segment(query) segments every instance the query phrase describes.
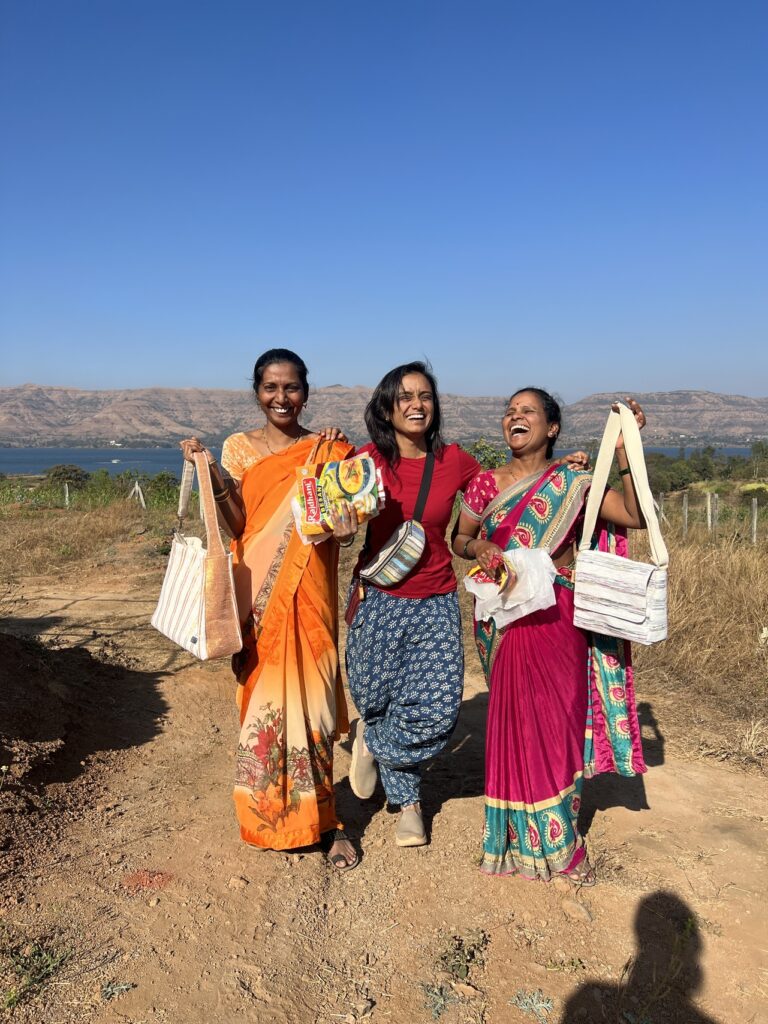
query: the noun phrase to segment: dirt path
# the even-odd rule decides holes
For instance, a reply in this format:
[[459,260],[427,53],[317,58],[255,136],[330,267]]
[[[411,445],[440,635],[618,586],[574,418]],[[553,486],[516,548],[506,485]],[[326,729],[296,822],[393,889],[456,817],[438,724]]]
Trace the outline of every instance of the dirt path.
[[[339,875],[318,855],[251,852],[238,841],[230,799],[236,728],[232,680],[226,666],[194,664],[146,626],[156,582],[154,572],[112,577],[106,586],[86,577],[73,584],[26,582],[2,625],[17,634],[44,634],[49,648],[46,665],[29,665],[30,688],[41,671],[63,703],[51,710],[51,749],[28,772],[34,796],[9,804],[15,831],[2,841],[2,923],[11,935],[48,936],[70,959],[40,993],[4,1015],[15,1021],[201,1024],[246,1021],[296,1024],[377,1021],[496,1024],[570,1020],[655,1024],[713,1019],[723,1024],[768,1021],[765,896],[768,885],[768,781],[707,763],[675,760],[658,734],[647,734],[651,771],[635,783],[603,778],[588,787],[584,801],[590,848],[602,882],[592,891],[484,878],[476,866],[482,820],[484,686],[476,673],[468,673],[462,717],[449,749],[427,771],[423,803],[432,827],[429,847],[400,851],[393,843],[394,818],[386,811],[381,791],[361,805],[347,788],[348,752],[339,748],[336,764],[340,810],[351,831],[362,835],[363,861],[356,871]],[[658,999],[647,1007],[631,985],[619,1017],[608,998],[638,946],[647,989],[654,966]],[[12,706],[25,729],[44,728],[46,712],[28,692]],[[663,972],[701,978],[697,993],[664,992]],[[64,705],[75,710],[55,735]],[[681,946],[680,931],[699,937]],[[633,918],[643,906],[638,937]],[[23,666],[23,645],[12,655]]]

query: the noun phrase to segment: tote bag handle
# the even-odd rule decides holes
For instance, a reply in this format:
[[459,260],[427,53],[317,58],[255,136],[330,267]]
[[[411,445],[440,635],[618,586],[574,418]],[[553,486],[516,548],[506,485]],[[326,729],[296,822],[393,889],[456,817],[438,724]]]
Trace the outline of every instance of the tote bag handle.
[[205,454],[197,451],[194,455],[194,463],[185,460],[183,469],[177,514],[180,531],[187,516],[195,471],[197,471],[200,493],[201,509],[206,532],[206,548],[209,554],[227,555],[219,530],[209,466]]
[[589,549],[609,475],[619,434],[623,434],[625,448],[636,497],[646,523],[649,538],[652,561],[656,566],[665,567],[669,561],[668,552],[660,530],[648,478],[639,427],[631,410],[625,404],[618,402],[618,412],[611,410],[602,439],[593,474],[593,478],[586,505],[583,531],[578,551],[584,551]]

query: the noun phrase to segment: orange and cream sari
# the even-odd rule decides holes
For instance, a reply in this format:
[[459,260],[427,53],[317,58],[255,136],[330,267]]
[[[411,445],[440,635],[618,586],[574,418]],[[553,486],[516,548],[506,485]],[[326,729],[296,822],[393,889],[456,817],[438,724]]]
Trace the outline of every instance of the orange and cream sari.
[[238,683],[237,700],[241,722],[234,796],[243,841],[268,849],[289,849],[318,843],[321,833],[341,826],[336,816],[333,786],[333,743],[349,726],[338,658],[337,545],[331,539],[317,545],[304,545],[295,528],[290,503],[296,491],[296,469],[305,464],[346,458],[353,449],[349,445],[307,437],[277,454],[261,456],[242,433],[227,438],[222,455],[222,466],[239,485],[245,507],[246,525],[243,535],[232,543],[236,589],[244,639],[243,652],[236,657]]

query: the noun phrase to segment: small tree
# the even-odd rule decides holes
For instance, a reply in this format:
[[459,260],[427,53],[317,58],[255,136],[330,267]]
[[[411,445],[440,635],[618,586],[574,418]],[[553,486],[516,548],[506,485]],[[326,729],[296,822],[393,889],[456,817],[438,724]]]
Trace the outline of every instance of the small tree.
[[45,474],[46,482],[51,485],[63,485],[67,483],[71,489],[79,490],[85,487],[91,475],[79,466],[68,464],[59,464],[48,469]]
[[751,457],[753,473],[753,480],[768,475],[768,441],[761,440],[753,443],[751,447]]
[[506,464],[508,460],[508,453],[500,446],[487,441],[483,437],[466,449],[481,465],[485,469],[493,469]]

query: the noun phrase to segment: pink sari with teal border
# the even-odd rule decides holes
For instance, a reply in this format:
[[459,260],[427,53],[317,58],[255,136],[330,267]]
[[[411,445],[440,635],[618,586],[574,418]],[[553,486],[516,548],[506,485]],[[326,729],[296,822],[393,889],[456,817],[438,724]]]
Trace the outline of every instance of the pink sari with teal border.
[[[563,566],[555,581],[556,604],[497,631],[493,622],[475,622],[475,638],[490,690],[486,751],[485,823],[481,871],[497,875],[518,873],[533,880],[575,870],[586,854],[577,826],[583,779],[605,771],[631,776],[645,771],[635,701],[629,644],[621,640],[583,632],[573,625],[573,571]],[[576,539],[579,521],[591,480],[591,474],[558,463],[545,477],[520,480],[493,499],[482,513],[480,536],[504,548],[543,548],[554,554]],[[626,538],[600,524],[592,546],[626,555]]]

